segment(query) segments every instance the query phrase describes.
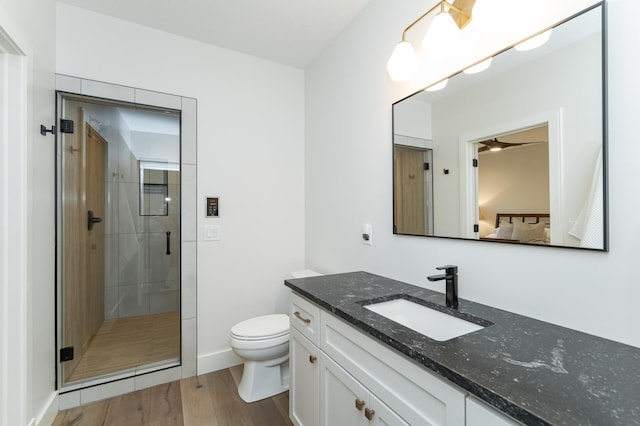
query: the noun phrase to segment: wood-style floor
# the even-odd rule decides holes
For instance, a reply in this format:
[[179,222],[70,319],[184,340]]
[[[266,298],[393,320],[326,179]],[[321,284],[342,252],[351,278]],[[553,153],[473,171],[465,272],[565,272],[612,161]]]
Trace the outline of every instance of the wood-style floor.
[[59,412],[52,426],[80,425],[85,426],[103,425],[124,426],[151,425],[157,426],[172,425],[199,426],[267,426],[292,425],[288,417],[288,409],[289,401],[288,392],[260,401],[248,404],[241,400],[237,393],[237,387],[242,371],[242,365],[232,368],[165,384],[138,391],[125,395]]
[[180,320],[179,311],[166,313],[155,314],[133,317],[105,320],[90,344],[82,359],[67,380],[71,382],[87,378],[101,376],[107,374],[164,361],[178,361],[180,354]]

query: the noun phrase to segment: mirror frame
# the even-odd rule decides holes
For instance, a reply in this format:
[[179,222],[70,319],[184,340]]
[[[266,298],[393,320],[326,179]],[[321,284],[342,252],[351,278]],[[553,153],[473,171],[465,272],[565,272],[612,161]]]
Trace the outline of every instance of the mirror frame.
[[[508,46],[449,75],[429,85],[406,96],[392,104],[392,124],[391,128],[392,152],[391,160],[392,164],[392,231],[394,235],[415,236],[433,238],[508,244],[520,246],[534,246],[606,252],[610,251],[609,242],[609,214],[608,191],[608,76],[607,67],[608,62],[607,11],[607,5],[605,0],[600,1],[528,37],[531,38],[549,29],[555,28],[594,9],[601,8],[600,24],[601,32],[601,80],[602,152],[602,163],[603,229],[603,248],[596,248],[562,245],[524,243],[512,243],[501,241],[492,241],[484,239],[452,236],[430,235],[400,233],[396,232],[396,197],[394,148],[395,144],[395,106],[400,103],[423,91],[444,81],[463,73],[465,69],[506,52],[522,41]],[[462,162],[462,157],[458,160]],[[461,174],[460,179],[464,178]]]

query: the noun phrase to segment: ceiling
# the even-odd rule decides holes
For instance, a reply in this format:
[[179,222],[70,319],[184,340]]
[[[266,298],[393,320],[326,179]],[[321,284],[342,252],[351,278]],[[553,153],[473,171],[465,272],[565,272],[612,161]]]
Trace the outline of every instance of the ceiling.
[[146,26],[273,61],[298,68],[306,68],[364,7],[370,0],[57,0],[65,3]]
[[180,116],[176,113],[150,110],[141,108],[126,108],[116,108],[130,131],[142,133],[164,134],[178,136],[180,135]]

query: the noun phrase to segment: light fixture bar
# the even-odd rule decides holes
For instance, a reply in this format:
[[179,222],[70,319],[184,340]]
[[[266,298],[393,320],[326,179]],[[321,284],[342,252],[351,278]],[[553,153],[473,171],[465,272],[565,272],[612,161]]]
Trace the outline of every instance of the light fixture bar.
[[[406,41],[406,35],[412,28],[423,20],[440,7],[442,13],[444,11],[444,7],[447,6],[451,10],[455,12],[461,16],[457,19],[454,18],[454,23],[461,29],[465,27],[471,19],[471,14],[449,2],[445,0],[442,0],[413,22],[407,27],[405,29],[402,34],[402,41]],[[470,1],[469,11],[475,2],[475,0],[466,0],[468,4]],[[457,0],[465,2],[465,0]]]
[[461,30],[467,26],[472,19],[471,12],[475,5],[476,0],[456,0],[451,3],[454,7],[449,10],[449,13],[458,27]]

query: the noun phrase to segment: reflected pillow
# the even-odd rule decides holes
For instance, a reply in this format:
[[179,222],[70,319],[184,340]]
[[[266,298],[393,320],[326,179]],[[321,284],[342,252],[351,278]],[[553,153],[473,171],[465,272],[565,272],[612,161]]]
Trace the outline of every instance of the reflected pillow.
[[514,230],[514,224],[506,222],[500,222],[500,225],[498,229],[497,227],[496,238],[503,239],[510,239],[514,238],[512,237]]
[[545,240],[545,224],[541,222],[537,224],[531,224],[519,222],[516,222],[513,231],[512,239],[518,240],[519,242],[524,243],[544,244]]

